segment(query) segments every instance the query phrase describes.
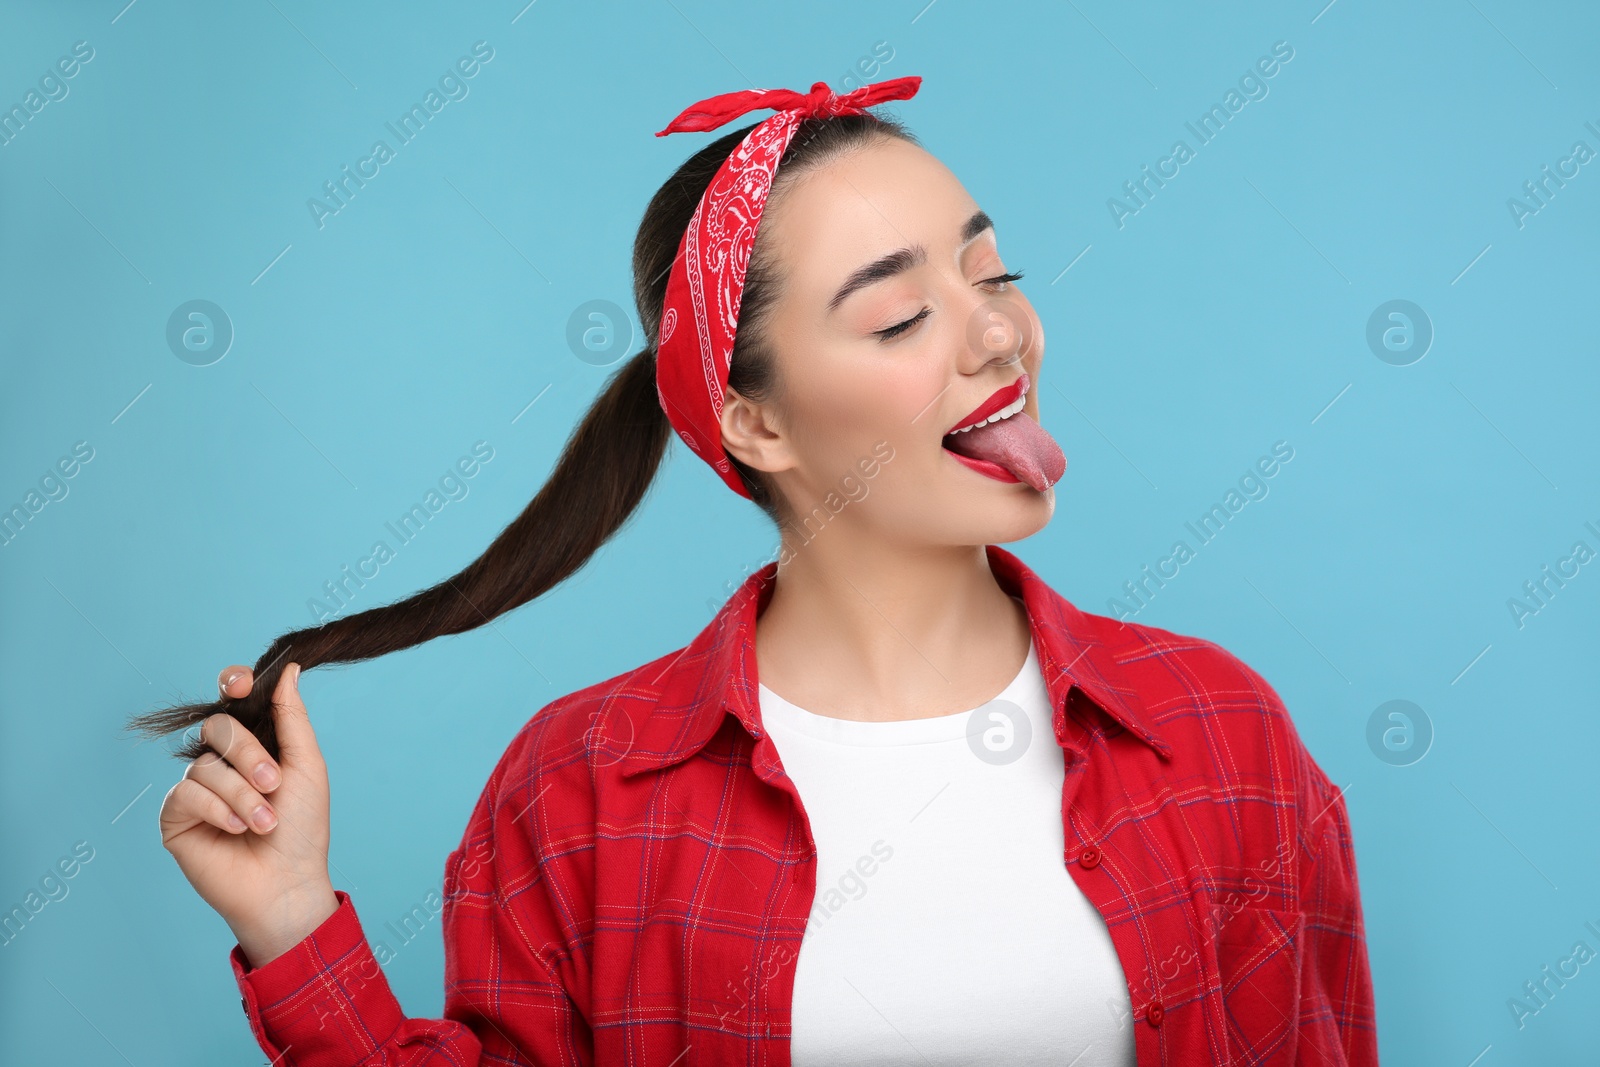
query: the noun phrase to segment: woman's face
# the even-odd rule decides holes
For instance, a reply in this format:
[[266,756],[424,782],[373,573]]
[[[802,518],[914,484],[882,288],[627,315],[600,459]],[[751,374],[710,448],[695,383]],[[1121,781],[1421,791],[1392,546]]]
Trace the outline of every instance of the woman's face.
[[[946,434],[1026,374],[1023,412],[1037,423],[1044,336],[1039,318],[1014,282],[994,281],[1009,271],[987,217],[951,172],[923,148],[889,138],[800,176],[777,190],[762,217],[759,241],[776,258],[780,289],[765,328],[781,385],[773,401],[755,406],[731,393],[722,419],[725,446],[740,460],[769,473],[788,504],[795,525],[845,522],[849,527],[909,545],[974,545],[1018,540],[1040,530],[1054,510],[1054,487],[1041,491],[993,466],[987,475],[941,446]],[[872,263],[878,267],[865,279],[857,273]]]

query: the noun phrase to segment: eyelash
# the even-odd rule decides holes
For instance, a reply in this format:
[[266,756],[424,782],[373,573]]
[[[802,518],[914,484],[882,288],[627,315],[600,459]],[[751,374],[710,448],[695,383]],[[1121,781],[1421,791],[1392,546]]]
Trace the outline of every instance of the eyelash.
[[[925,308],[914,317],[880,331],[875,331],[875,336],[879,337],[881,341],[891,340],[923,319],[931,312],[930,308]],[[1010,283],[1020,280],[1023,276],[1023,271],[1015,271],[984,280],[979,284]]]

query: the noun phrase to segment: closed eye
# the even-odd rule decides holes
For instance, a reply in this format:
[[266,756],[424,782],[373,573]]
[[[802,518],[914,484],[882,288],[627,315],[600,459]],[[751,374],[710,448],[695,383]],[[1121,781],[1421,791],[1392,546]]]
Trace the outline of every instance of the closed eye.
[[911,327],[931,313],[931,309],[925,308],[916,316],[875,333],[881,340],[886,341],[895,337]]
[[[916,316],[874,333],[882,341],[887,341],[899,335],[913,326],[929,315],[932,309],[924,307]],[[1023,276],[1023,272],[1017,271],[1004,274],[983,280],[980,284],[993,284],[1004,285],[1020,280]]]

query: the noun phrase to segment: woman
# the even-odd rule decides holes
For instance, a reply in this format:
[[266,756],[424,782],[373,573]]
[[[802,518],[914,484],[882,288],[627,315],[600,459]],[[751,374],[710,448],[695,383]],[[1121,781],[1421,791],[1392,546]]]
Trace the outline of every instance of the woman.
[[[164,845],[238,937],[231,959],[254,1034],[275,1064],[882,1063],[1267,1064],[1376,1062],[1373,1003],[1344,801],[1304,749],[1278,695],[1257,673],[1212,642],[1079,611],[1003,548],[1047,523],[1066,459],[1037,421],[1043,327],[1002,260],[992,223],[958,181],[900,125],[864,108],[915,94],[920,78],[898,78],[846,94],[753,90],[700,101],[661,133],[711,129],[755,107],[778,112],[695,153],[652,198],[634,246],[635,300],[652,345],[623,365],[575,431],[547,485],[477,562],[414,598],[278,638],[255,667],[224,670],[221,701],[143,715],[135,724],[156,733],[202,723],[160,816]],[[368,658],[485,624],[571,575],[629,517],[650,484],[671,431],[780,526],[781,547],[687,647],[548,704],[518,732],[492,774],[445,872],[446,1018],[405,1018],[346,895],[330,885],[327,776],[297,683],[300,668]]]

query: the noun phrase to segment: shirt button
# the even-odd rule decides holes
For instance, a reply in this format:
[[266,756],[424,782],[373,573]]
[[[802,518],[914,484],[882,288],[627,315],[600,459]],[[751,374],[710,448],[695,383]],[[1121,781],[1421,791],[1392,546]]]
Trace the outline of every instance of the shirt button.
[[1147,1008],[1146,1015],[1146,1019],[1149,1024],[1154,1027],[1160,1027],[1164,1014],[1164,1009],[1162,1005],[1159,1001],[1151,1001]]
[[1102,857],[1100,851],[1092,846],[1083,849],[1079,857],[1079,861],[1082,867],[1086,869],[1092,869],[1098,866]]
[[247,1001],[245,997],[241,996],[240,1003],[242,1011],[247,1015],[249,1014],[249,1010]]

